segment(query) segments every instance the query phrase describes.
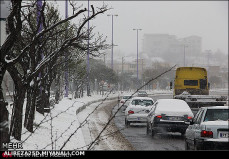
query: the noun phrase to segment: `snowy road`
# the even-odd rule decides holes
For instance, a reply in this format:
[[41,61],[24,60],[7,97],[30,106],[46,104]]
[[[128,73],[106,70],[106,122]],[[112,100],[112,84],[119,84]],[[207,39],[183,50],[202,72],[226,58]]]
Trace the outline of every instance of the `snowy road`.
[[[135,124],[128,128],[125,127],[124,120],[124,113],[120,111],[116,116],[114,120],[116,122],[111,122],[111,123],[101,136],[100,140],[97,145],[92,148],[95,150],[184,150],[184,138],[178,133],[174,133],[157,135],[153,139],[150,135],[146,135],[146,128],[145,124]],[[111,111],[116,112],[117,108],[117,101],[113,100],[111,101],[107,101],[102,104],[90,117],[87,125],[83,126],[82,131],[86,145],[90,145],[104,127],[111,115]],[[79,122],[83,122],[86,116],[92,112],[99,103],[99,102],[91,105],[84,110],[78,114],[78,118]],[[153,97],[154,99],[161,98],[171,98],[171,95],[158,95]]]
[[[124,123],[125,119],[124,113],[121,111],[119,111],[116,116],[114,121],[116,125],[119,129],[123,135],[133,146],[136,150],[185,150],[184,136],[183,138],[180,133],[176,133],[158,134],[152,138],[151,135],[147,135],[146,132],[146,124],[142,123],[137,124],[133,124],[130,127],[126,128]],[[211,91],[210,95],[228,95],[228,91],[221,90],[214,90],[216,91]],[[151,96],[155,101],[158,99],[168,98],[172,98],[172,95],[160,94],[162,95],[157,95]],[[116,106],[113,111],[114,112],[116,111],[118,107]]]
[[[113,107],[117,104],[117,100],[113,100],[111,101],[107,101],[100,105],[93,114],[89,117],[87,121],[88,121],[86,125],[81,128],[85,143],[87,145],[86,150],[89,146],[99,134],[106,124],[110,118],[112,114],[111,114]],[[98,141],[96,143],[91,150],[133,150],[133,148],[125,138],[124,138],[115,125],[113,121],[111,121],[111,122],[102,134]],[[91,113],[100,103],[101,102],[97,102],[97,103],[92,104],[88,107],[77,115],[79,122],[83,122],[83,121],[87,115]]]

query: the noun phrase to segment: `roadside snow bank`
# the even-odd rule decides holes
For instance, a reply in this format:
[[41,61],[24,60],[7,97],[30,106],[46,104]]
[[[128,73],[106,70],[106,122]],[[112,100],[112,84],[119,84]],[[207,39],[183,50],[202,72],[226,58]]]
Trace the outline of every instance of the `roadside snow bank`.
[[[62,99],[59,103],[54,106],[54,108],[50,112],[52,113],[47,113],[43,116],[42,114],[35,112],[34,129],[34,133],[29,133],[23,126],[22,131],[22,138],[21,143],[22,141],[23,150],[60,150],[63,146],[63,150],[73,150],[85,146],[84,138],[80,127],[80,123],[75,114],[79,112],[89,105],[96,102],[102,101],[107,96],[95,95],[91,96],[93,97],[87,97],[76,99],[71,100],[67,98]],[[118,97],[118,94],[110,94],[108,99],[114,99]],[[20,142],[12,137],[11,138],[11,142]],[[72,137],[69,139],[70,135]],[[64,146],[65,142],[67,144]]]

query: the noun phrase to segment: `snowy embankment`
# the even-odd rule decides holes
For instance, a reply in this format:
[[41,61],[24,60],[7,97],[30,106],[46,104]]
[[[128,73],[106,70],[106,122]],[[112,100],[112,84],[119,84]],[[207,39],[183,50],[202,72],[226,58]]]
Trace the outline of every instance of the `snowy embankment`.
[[[22,139],[21,141],[23,146],[23,150],[77,150],[75,149],[84,150],[88,147],[85,146],[89,144],[88,138],[92,138],[90,133],[85,133],[85,127],[87,126],[83,121],[84,116],[78,116],[78,113],[84,110],[84,114],[89,114],[91,113],[96,106],[102,103],[102,101],[113,100],[118,99],[118,96],[122,96],[124,94],[131,94],[134,92],[125,92],[121,93],[115,92],[117,93],[112,93],[104,96],[100,95],[93,95],[89,97],[86,96],[78,99],[64,98],[57,104],[53,107],[50,113],[45,113],[44,116],[36,112],[35,114],[34,129],[34,133],[29,133],[23,126],[22,133]],[[156,90],[152,91],[146,92],[151,95],[158,94],[171,94],[171,91],[167,90]],[[92,121],[98,119],[92,114],[90,120]],[[20,142],[16,140],[11,137],[11,142]],[[88,106],[91,109],[84,109]],[[9,110],[10,115],[12,110]],[[85,119],[87,116],[85,115]],[[95,119],[91,118],[95,117]]]
[[[23,150],[61,150],[59,149],[66,150],[72,150],[80,148],[84,150],[85,143],[82,131],[81,130],[81,124],[78,120],[76,114],[80,110],[93,103],[100,102],[107,97],[106,96],[98,95],[94,95],[91,97],[87,97],[76,99],[63,98],[59,103],[55,105],[53,109],[49,113],[45,113],[44,116],[39,113],[35,113],[34,129],[34,133],[29,133],[23,126],[22,133],[22,139],[21,141],[23,146]],[[120,95],[117,93],[108,95],[107,100],[109,100],[117,98]],[[13,139],[11,136],[11,142],[18,142],[20,141]],[[12,110],[9,110],[10,115]]]

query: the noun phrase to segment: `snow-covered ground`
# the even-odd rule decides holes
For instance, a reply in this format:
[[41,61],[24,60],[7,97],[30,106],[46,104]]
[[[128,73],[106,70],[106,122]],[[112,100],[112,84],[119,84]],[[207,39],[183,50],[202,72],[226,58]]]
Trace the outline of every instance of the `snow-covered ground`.
[[[22,133],[22,139],[21,141],[23,146],[23,150],[61,150],[59,149],[68,150],[72,150],[80,148],[83,150],[86,144],[84,138],[85,138],[82,132],[81,125],[76,115],[76,111],[84,106],[89,104],[94,105],[91,103],[100,104],[102,99],[106,98],[106,95],[102,96],[103,95],[94,95],[90,97],[85,96],[84,98],[74,99],[64,98],[57,104],[54,107],[51,111],[51,113],[45,113],[44,116],[36,112],[35,114],[34,129],[34,133],[29,133],[23,126]],[[113,99],[119,95],[118,93],[113,94],[109,94],[108,99]],[[11,138],[11,142],[20,142],[12,138]],[[11,113],[11,109],[8,109],[10,115]]]
[[[57,104],[52,109],[51,113],[45,113],[44,116],[36,112],[35,116],[34,127],[34,133],[29,133],[23,126],[22,133],[22,141],[23,150],[79,150],[86,150],[88,146],[96,137],[103,128],[105,124],[109,118],[109,113],[105,113],[107,104],[116,101],[118,96],[122,96],[124,94],[132,94],[133,92],[118,92],[107,95],[99,95],[95,94],[90,97],[85,96],[85,97],[76,99],[64,98]],[[96,145],[93,149],[98,150],[131,150],[131,146],[127,144],[125,145],[126,141],[119,135],[109,138],[108,137],[103,140],[100,145]],[[161,94],[172,94],[172,91],[168,90],[155,90],[151,91],[147,91],[147,93],[152,95]],[[111,124],[110,129],[108,128],[104,133],[108,132],[112,133],[111,130],[115,132],[115,128]],[[100,109],[100,114],[93,112],[96,109]],[[12,138],[11,138],[11,142],[20,142]],[[104,98],[107,98],[103,105],[102,103]],[[9,107],[9,114],[11,114],[11,110]],[[106,133],[101,136],[106,136]],[[97,108],[98,104],[100,106]],[[9,115],[9,120],[11,117]],[[100,121],[96,122],[93,121]],[[24,115],[23,118],[24,121]]]
[[[87,131],[90,129],[88,120],[90,119],[90,125],[93,120],[98,120],[98,114],[97,116],[91,113],[99,104],[101,104],[103,99],[108,98],[103,102],[106,102],[112,99],[116,100],[118,96],[122,96],[124,94],[131,94],[134,92],[116,92],[105,95],[101,95],[95,94],[90,97],[84,96],[86,97],[75,99],[70,99],[73,96],[69,95],[70,98],[64,98],[57,104],[52,108],[51,113],[45,113],[44,116],[36,112],[35,114],[34,129],[34,133],[29,133],[23,126],[22,133],[22,140],[23,150],[71,150],[78,149],[82,150],[87,149],[87,145],[93,140],[91,132]],[[122,143],[117,145],[113,140],[108,143],[107,140],[105,146],[98,146],[95,148],[100,150],[105,149],[114,150],[112,149],[117,149],[124,150],[120,147],[126,147]],[[164,90],[155,90],[155,91],[146,92],[150,94],[171,93],[170,91]],[[99,119],[102,121],[108,120],[107,114],[100,114]],[[97,123],[96,128],[97,133],[102,130],[102,127],[99,128]],[[19,142],[12,137],[11,138],[11,142]],[[84,121],[88,115],[91,117],[87,119],[87,122]],[[9,107],[9,113],[10,115],[12,110]],[[91,126],[91,129],[95,129],[95,127]],[[105,105],[101,105],[102,108]],[[9,120],[11,117],[9,115]],[[23,120],[24,122],[24,115]],[[25,105],[24,108],[25,111]],[[87,127],[87,129],[84,128]]]

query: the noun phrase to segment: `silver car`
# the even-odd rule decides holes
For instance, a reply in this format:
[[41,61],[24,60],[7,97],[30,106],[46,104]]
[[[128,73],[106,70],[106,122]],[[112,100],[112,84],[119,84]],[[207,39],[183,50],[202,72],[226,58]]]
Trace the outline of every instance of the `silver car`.
[[229,150],[229,140],[228,136],[229,132],[229,127],[228,123],[229,117],[229,111],[228,106],[214,106],[210,107],[203,107],[198,111],[193,120],[189,126],[186,131],[185,138],[185,149],[188,150]]

